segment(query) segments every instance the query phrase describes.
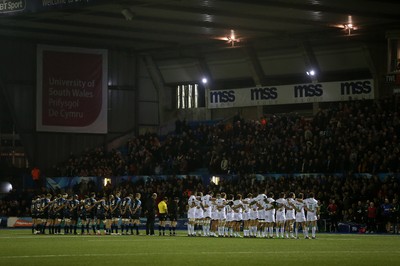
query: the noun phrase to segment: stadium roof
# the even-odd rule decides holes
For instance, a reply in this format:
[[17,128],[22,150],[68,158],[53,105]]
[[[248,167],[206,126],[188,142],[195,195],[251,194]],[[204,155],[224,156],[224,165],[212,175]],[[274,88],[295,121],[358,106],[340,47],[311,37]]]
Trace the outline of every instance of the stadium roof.
[[[386,30],[400,28],[400,0],[338,0],[334,1],[322,0],[170,0],[133,0],[105,1],[99,0],[79,1],[84,3],[71,5],[64,3],[69,1],[25,1],[25,9],[11,12],[0,11],[0,35],[44,42],[60,42],[70,45],[100,46],[131,49],[135,51],[161,55],[166,53],[178,57],[186,51],[198,51],[206,53],[218,49],[232,47],[231,43],[217,39],[229,37],[232,29],[240,40],[235,46],[250,46],[256,49],[277,49],[289,45],[297,45],[305,40],[320,43],[336,43],[350,37],[354,40],[365,41],[372,41],[378,36],[384,36]],[[350,29],[350,33],[344,28],[349,23],[357,30]]]

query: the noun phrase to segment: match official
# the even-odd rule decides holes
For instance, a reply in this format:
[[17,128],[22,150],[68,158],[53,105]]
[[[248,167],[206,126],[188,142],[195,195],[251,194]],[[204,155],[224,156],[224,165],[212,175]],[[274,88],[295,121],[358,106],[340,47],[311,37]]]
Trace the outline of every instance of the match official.
[[164,197],[162,201],[160,201],[158,205],[159,217],[159,234],[161,237],[161,230],[163,237],[165,234],[165,230],[166,220],[168,212],[167,201],[168,203],[168,198],[166,197]]

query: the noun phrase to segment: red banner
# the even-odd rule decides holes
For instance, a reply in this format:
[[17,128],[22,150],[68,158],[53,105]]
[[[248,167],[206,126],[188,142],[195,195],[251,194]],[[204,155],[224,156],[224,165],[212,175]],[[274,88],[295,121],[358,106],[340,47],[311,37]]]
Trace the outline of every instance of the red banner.
[[107,133],[107,112],[106,53],[104,50],[90,50],[78,48],[71,48],[49,47],[40,46],[38,50],[38,95],[37,130],[42,131],[72,132],[91,133]]

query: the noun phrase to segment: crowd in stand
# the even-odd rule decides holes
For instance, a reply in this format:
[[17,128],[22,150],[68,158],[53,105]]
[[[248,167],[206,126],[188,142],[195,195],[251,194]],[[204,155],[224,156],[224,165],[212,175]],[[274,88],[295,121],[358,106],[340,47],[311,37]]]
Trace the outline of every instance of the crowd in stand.
[[361,173],[400,172],[400,143],[398,138],[400,131],[400,118],[396,98],[387,98],[379,101],[370,100],[334,103],[328,108],[319,110],[311,120],[295,114],[265,117],[260,121],[248,121],[238,118],[232,123],[221,123],[214,125],[199,125],[195,127],[188,127],[185,122],[180,122],[175,134],[170,134],[160,141],[160,137],[155,134],[140,135],[128,141],[125,153],[115,150],[108,152],[98,149],[86,152],[80,157],[71,156],[68,161],[57,168],[57,174],[61,176],[109,176],[128,175],[187,174],[196,169],[206,167],[211,174],[288,173],[307,173],[311,172],[338,173]]
[[[145,196],[155,192],[161,196],[173,197],[178,196],[184,200],[194,191],[214,190],[229,193],[240,193],[256,192],[258,188],[264,187],[277,194],[282,191],[286,192],[315,191],[316,197],[322,204],[322,215],[334,220],[335,231],[335,220],[368,223],[368,207],[372,201],[377,208],[376,214],[379,221],[385,221],[390,218],[384,217],[382,205],[386,197],[393,206],[397,204],[399,189],[399,181],[394,176],[400,172],[400,143],[398,138],[400,131],[400,121],[398,102],[394,97],[374,101],[366,100],[336,103],[318,111],[313,117],[308,119],[295,114],[265,116],[259,121],[246,121],[237,116],[232,123],[220,123],[213,125],[198,125],[190,128],[184,121],[177,121],[176,132],[162,138],[155,134],[140,135],[129,140],[125,149],[106,152],[101,148],[86,152],[80,156],[71,156],[68,161],[57,167],[58,176],[101,176],[105,177],[127,175],[187,175],[197,168],[208,168],[210,174],[235,174],[239,178],[222,180],[219,186],[212,184],[206,189],[201,181],[193,178],[181,179],[173,177],[167,180],[152,180],[133,184],[129,182],[119,184],[115,187],[105,187],[105,193],[117,190],[127,193],[140,192]],[[317,176],[297,178],[289,175],[278,178],[256,178],[256,173],[322,173]],[[329,217],[328,207],[334,199],[337,206],[335,217]],[[381,180],[377,177],[376,173],[393,173],[393,177]],[[391,214],[390,220],[399,219],[395,209]],[[0,210],[4,215],[4,205],[11,205],[2,201]],[[370,173],[372,177],[368,175],[355,176],[354,173]],[[361,207],[363,215],[359,214]],[[341,177],[335,176],[339,172]]]

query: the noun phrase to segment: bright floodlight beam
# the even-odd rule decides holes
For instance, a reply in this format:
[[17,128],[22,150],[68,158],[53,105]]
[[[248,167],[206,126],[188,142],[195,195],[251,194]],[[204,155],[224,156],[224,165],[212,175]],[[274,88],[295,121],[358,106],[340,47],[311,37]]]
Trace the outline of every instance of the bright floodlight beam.
[[315,76],[315,74],[316,74],[314,70],[309,70],[311,71],[307,71],[306,74],[309,76]]
[[202,83],[205,84],[208,82],[207,78],[203,77],[205,78],[202,78]]

